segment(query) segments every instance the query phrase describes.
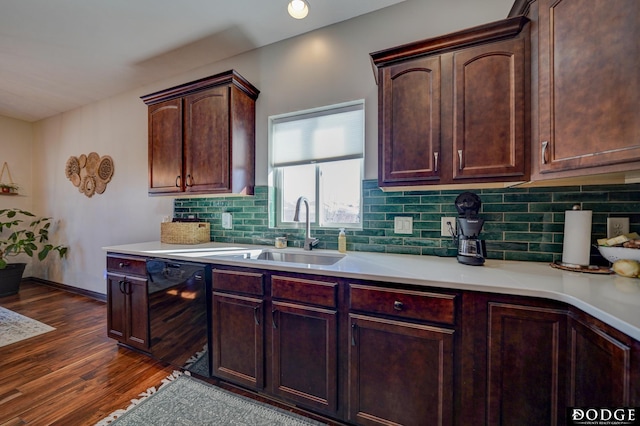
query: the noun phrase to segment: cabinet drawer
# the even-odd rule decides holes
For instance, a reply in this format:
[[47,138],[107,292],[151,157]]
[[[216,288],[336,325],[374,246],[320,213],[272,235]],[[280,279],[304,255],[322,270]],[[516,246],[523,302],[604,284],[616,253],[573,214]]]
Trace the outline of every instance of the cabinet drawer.
[[146,267],[146,260],[138,257],[125,256],[117,255],[119,256],[109,255],[107,257],[107,270],[110,272],[115,272],[127,275],[134,275],[146,277],[147,272]]
[[263,283],[263,274],[235,271],[231,271],[214,269],[212,272],[212,286],[214,290],[220,290],[261,296],[264,294]]
[[275,299],[285,300],[317,305],[327,307],[336,307],[337,288],[338,284],[334,282],[329,282],[309,280],[279,276],[272,276],[272,297]]
[[383,289],[370,286],[351,284],[349,288],[350,292],[350,309],[355,310],[406,318],[450,324],[455,324],[455,295],[442,294],[404,290]]

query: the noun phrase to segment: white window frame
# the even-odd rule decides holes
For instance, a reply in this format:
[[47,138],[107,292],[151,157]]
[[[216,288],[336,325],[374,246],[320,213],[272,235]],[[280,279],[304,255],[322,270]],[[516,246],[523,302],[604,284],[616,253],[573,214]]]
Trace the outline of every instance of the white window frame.
[[[315,221],[311,223],[312,228],[333,229],[343,228],[359,230],[363,229],[363,194],[362,185],[364,170],[364,149],[365,141],[364,130],[365,122],[364,99],[349,102],[273,116],[269,117],[269,182],[275,193],[275,210],[276,218],[270,222],[278,228],[289,228],[302,226],[296,222],[282,221],[283,202],[281,190],[283,183],[282,168],[289,166],[309,164],[315,164]],[[348,155],[327,159],[294,161],[280,165],[274,165],[274,153],[273,126],[279,121],[301,119],[307,117],[330,115],[354,109],[362,111],[362,133],[361,150],[359,154]],[[322,183],[322,179],[320,171],[321,164],[350,159],[359,160],[360,177],[359,175],[360,219],[359,223],[342,223],[332,222],[328,225],[321,216],[321,210],[320,190]]]

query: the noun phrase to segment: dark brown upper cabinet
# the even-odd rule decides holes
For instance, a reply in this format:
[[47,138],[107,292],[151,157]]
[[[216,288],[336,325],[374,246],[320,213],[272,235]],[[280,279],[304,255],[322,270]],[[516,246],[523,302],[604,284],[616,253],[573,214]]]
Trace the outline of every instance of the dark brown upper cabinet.
[[532,59],[532,136],[533,180],[545,180],[554,178],[579,177],[633,171],[640,169],[640,44],[640,2],[633,0],[613,0],[605,2],[582,2],[574,0],[518,0],[510,14],[526,14],[532,21],[531,43]]
[[186,193],[199,194],[233,194],[253,195],[255,178],[255,102],[260,92],[234,70],[143,96],[143,101],[148,105],[149,157],[149,194],[153,195]]
[[371,54],[378,83],[379,187],[390,187],[469,183],[525,181],[529,179],[528,80],[529,54],[527,17],[515,17],[436,38],[416,42]]

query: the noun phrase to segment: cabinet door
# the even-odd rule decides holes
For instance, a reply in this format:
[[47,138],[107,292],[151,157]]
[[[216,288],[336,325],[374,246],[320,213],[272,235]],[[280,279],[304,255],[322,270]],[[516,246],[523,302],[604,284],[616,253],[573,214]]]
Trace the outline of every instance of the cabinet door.
[[383,425],[396,424],[421,426],[426,425],[447,425],[453,423],[453,360],[454,330],[351,314],[349,318],[351,331],[349,351],[349,420],[364,425]]
[[452,143],[453,151],[452,163],[453,179],[484,178],[525,178],[526,171],[525,138],[525,31],[518,38],[469,48],[453,54],[454,83],[453,88],[453,113],[454,119]]
[[230,155],[229,144],[230,140],[229,123],[229,86],[221,86],[193,94],[184,98],[184,126],[185,190],[195,192],[228,192],[230,188]]
[[576,407],[630,407],[631,366],[631,348],[608,335],[603,331],[573,319],[570,323],[570,345],[569,406]]
[[127,322],[129,326],[129,331],[127,337],[127,342],[132,346],[142,349],[148,349],[149,345],[149,325],[148,302],[148,295],[147,280],[142,278],[128,277],[126,279],[127,284],[126,291],[128,298],[127,311],[128,313]]
[[489,425],[522,425],[529,424],[533,421],[543,424],[554,425],[565,421],[564,390],[565,366],[566,324],[566,312],[552,309],[496,303],[489,303],[488,365],[488,390],[487,417]]
[[381,70],[381,80],[379,88],[380,139],[379,144],[379,186],[386,186],[406,183],[411,184],[429,183],[438,182],[441,160],[440,103],[441,81],[440,56],[412,60],[393,66],[386,67]]
[[111,274],[107,274],[107,322],[108,336],[124,343],[126,339],[127,328],[126,323],[126,308],[127,304],[126,295],[124,289],[124,282],[125,278],[123,275]]
[[212,308],[212,327],[213,375],[217,376],[248,387],[261,390],[264,386],[263,309],[263,301],[260,299],[214,292]]
[[149,350],[149,325],[147,283],[147,279],[111,274],[107,274],[107,296],[108,307],[107,311],[108,335],[127,345],[144,350]]
[[539,136],[538,147],[540,172],[571,170],[640,160],[640,79],[638,74],[640,51],[640,3],[636,0],[617,0],[585,2],[570,0],[543,0],[539,6]]
[[183,157],[182,144],[183,139],[182,130],[182,99],[173,99],[150,106],[148,113],[149,144],[148,148],[149,172],[149,193],[171,193],[183,191],[184,179],[182,172]]
[[316,410],[335,415],[338,407],[337,376],[337,311],[278,302],[274,302],[272,314],[272,351],[273,393],[287,399]]

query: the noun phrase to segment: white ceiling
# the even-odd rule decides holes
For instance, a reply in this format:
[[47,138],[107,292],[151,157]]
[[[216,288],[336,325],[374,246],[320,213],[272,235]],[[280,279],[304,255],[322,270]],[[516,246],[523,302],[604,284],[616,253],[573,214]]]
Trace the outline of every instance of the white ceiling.
[[405,0],[310,0],[310,14],[305,20],[295,20],[286,13],[287,0],[4,0],[0,0],[0,115],[28,121],[35,121],[256,48],[398,3]]

